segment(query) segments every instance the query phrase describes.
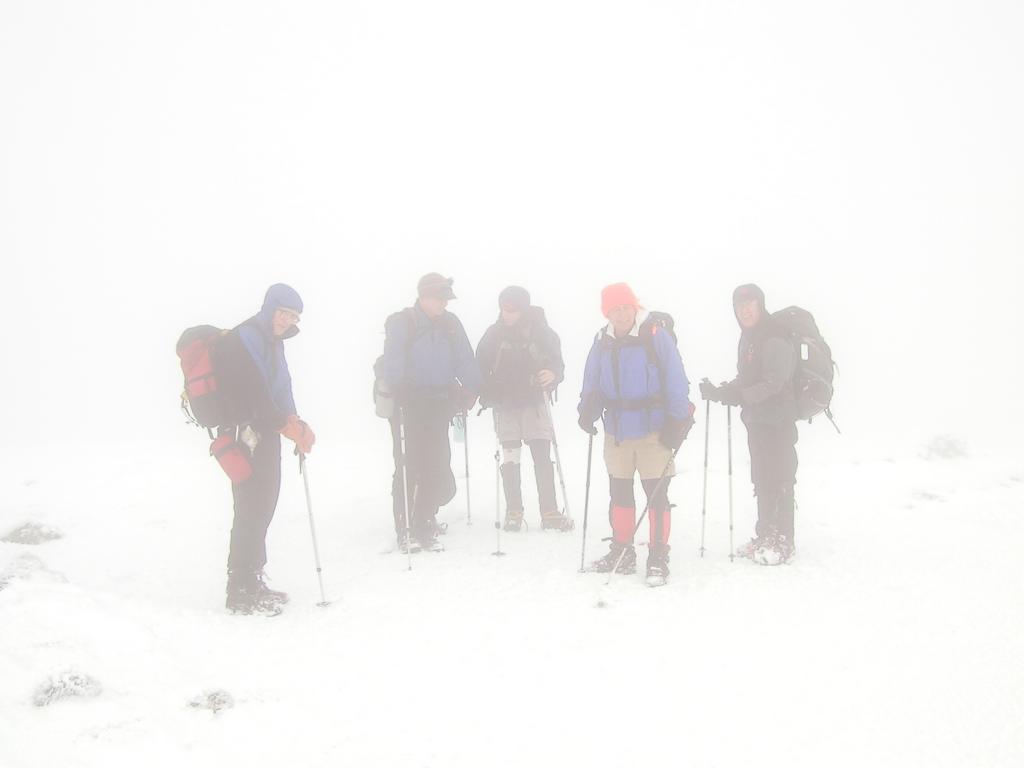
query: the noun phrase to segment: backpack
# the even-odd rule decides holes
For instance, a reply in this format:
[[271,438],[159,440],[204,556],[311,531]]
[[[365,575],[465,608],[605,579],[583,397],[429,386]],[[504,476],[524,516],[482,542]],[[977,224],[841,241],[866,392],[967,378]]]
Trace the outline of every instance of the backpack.
[[202,325],[186,329],[177,342],[176,350],[184,377],[184,390],[181,396],[181,407],[190,422],[206,428],[234,426],[231,421],[229,400],[218,377],[215,352],[216,345],[229,331],[208,325]]
[[797,363],[794,375],[794,386],[797,417],[809,421],[822,412],[835,424],[831,414],[830,405],[834,392],[833,381],[836,366],[829,345],[825,342],[811,313],[799,307],[792,306],[774,313],[770,316],[784,336],[790,340],[797,353]]
[[[391,419],[395,413],[395,394],[385,379],[383,367],[384,359],[383,353],[375,361],[373,365],[374,380],[373,385],[373,398],[376,415],[384,419]],[[404,308],[401,313],[406,319],[409,327],[408,338],[405,351],[406,356],[419,336],[416,332],[416,322],[413,308]],[[455,335],[455,324],[450,322],[445,325],[449,338],[454,339]]]

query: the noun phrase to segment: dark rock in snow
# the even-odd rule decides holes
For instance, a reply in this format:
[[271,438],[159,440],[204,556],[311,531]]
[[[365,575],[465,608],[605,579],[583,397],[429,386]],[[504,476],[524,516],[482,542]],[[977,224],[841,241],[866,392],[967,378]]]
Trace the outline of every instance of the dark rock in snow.
[[33,705],[40,707],[49,706],[55,702],[66,698],[81,697],[89,698],[98,696],[102,692],[102,688],[98,681],[84,674],[73,671],[68,671],[52,677],[38,687],[33,696]]
[[62,538],[63,534],[59,530],[43,524],[32,522],[27,522],[4,535],[0,540],[7,543],[35,545]]
[[215,714],[224,709],[231,709],[234,705],[234,699],[227,691],[221,690],[210,690],[204,692],[190,701],[189,706],[195,708],[207,709],[211,711]]

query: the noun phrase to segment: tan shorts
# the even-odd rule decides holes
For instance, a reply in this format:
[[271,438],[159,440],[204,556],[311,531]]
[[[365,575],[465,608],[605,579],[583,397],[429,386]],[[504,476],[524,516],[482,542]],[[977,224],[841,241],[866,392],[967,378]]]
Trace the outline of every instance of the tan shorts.
[[[642,480],[658,480],[672,456],[672,451],[661,443],[656,432],[642,438],[622,440],[617,446],[615,439],[606,433],[605,437],[604,456],[608,472],[615,479],[633,479],[638,471]],[[672,460],[665,477],[674,476],[676,471]]]
[[494,407],[496,433],[500,442],[512,442],[519,441],[528,442],[532,440],[552,440],[552,426],[547,416],[547,411],[542,403],[518,407],[508,408]]

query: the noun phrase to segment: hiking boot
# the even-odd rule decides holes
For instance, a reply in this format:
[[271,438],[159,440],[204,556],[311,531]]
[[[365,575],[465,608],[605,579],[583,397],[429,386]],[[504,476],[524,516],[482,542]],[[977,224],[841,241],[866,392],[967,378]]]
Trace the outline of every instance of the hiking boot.
[[261,571],[254,575],[258,593],[263,597],[269,600],[275,600],[282,604],[288,603],[289,599],[288,594],[282,591],[270,589],[266,583],[267,578],[265,572]]
[[779,541],[780,537],[785,542],[785,537],[781,537],[775,532],[771,532],[763,538],[760,545],[756,550],[753,556],[753,560],[758,564],[772,566],[780,564],[784,561],[780,550]]
[[421,548],[419,542],[415,539],[410,537],[407,531],[403,531],[397,534],[397,548],[400,553],[407,554],[410,552],[414,554],[420,552]]
[[231,613],[247,615],[254,614],[270,616],[281,614],[283,602],[271,595],[272,590],[268,590],[255,573],[229,573],[229,577],[226,591],[227,595],[225,606]]
[[560,511],[556,509],[548,512],[541,511],[541,522],[542,530],[556,530],[562,532],[568,532],[573,530],[575,526],[573,521]]
[[508,509],[506,512],[503,529],[508,532],[519,532],[525,524],[523,509],[515,510]]
[[667,545],[663,547],[651,549],[648,556],[646,571],[646,582],[650,587],[662,586],[667,583],[669,572],[668,562],[669,558],[668,553],[670,548]]
[[619,562],[616,572],[622,574],[631,574],[636,572],[636,553],[632,544],[624,544],[612,541],[609,553],[591,564],[591,570],[600,573],[607,573],[612,571]]
[[791,539],[779,533],[776,540],[776,551],[778,552],[781,563],[788,563],[795,555],[795,546]]

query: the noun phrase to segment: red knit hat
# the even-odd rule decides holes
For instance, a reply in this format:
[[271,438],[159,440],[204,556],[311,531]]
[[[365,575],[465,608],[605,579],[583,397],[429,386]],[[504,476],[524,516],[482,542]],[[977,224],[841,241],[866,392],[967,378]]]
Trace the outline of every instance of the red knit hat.
[[639,303],[632,289],[625,283],[617,283],[605,287],[602,291],[601,296],[601,302],[602,312],[605,317],[609,316],[611,310],[617,307],[624,306],[630,306],[639,308]]

